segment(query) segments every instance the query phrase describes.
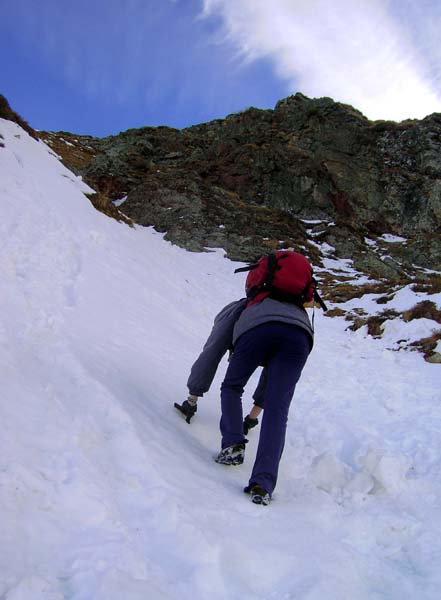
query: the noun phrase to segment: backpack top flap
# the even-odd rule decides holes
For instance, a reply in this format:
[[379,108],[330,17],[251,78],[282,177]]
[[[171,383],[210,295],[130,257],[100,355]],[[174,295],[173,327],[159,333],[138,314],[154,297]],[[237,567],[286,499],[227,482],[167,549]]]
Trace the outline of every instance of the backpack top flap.
[[270,293],[272,289],[279,290],[300,299],[305,302],[309,302],[313,299],[315,287],[313,281],[311,265],[305,256],[299,253],[292,251],[279,251],[273,254],[261,257],[249,273],[247,277],[245,287],[248,298],[253,298],[262,292],[266,292]]

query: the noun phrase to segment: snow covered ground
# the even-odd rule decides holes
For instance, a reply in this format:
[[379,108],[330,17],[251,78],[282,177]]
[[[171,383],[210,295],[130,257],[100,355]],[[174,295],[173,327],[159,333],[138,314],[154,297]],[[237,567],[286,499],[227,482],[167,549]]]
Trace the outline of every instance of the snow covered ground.
[[[173,600],[177,599],[358,600],[438,600],[441,595],[441,366],[426,363],[418,353],[389,351],[390,339],[367,338],[365,331],[347,332],[343,318],[327,318],[316,312],[316,344],[292,403],[288,435],[277,490],[270,507],[254,506],[242,492],[251,468],[259,432],[252,430],[244,466],[227,468],[212,461],[219,448],[219,387],[225,364],[190,426],[173,410],[173,402],[185,399],[188,370],[199,352],[217,311],[226,303],[241,296],[245,274],[233,275],[234,265],[219,251],[201,254],[188,253],[168,243],[154,230],[120,224],[95,211],[82,192],[88,188],[62,165],[44,144],[36,142],[14,124],[0,119],[4,148],[0,148],[0,280],[0,425],[0,600]],[[249,409],[254,380],[246,391],[244,408]],[[399,297],[401,304],[414,301],[410,294]],[[429,336],[432,322],[420,324]]]

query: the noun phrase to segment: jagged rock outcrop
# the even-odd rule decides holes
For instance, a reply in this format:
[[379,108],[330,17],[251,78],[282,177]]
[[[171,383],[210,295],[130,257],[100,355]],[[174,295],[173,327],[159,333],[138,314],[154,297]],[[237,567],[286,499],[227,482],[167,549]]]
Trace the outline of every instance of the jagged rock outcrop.
[[[307,233],[301,220],[319,220],[323,222],[313,234],[333,247],[337,256],[356,259],[361,267],[369,269],[377,276],[400,278],[414,265],[441,270],[441,114],[434,114],[420,121],[390,122],[371,122],[353,108],[327,98],[313,99],[297,94],[279,102],[273,110],[250,109],[226,118],[180,130],[164,127],[144,127],[101,139],[64,133],[40,135],[61,155],[68,166],[83,176],[90,185],[111,199],[127,197],[121,209],[134,221],[166,231],[169,239],[193,250],[222,245],[232,257],[247,259],[259,252],[286,244],[306,247],[313,253],[313,237]],[[385,232],[403,236],[408,241],[388,245],[388,260],[365,243],[365,238],[377,237]]]

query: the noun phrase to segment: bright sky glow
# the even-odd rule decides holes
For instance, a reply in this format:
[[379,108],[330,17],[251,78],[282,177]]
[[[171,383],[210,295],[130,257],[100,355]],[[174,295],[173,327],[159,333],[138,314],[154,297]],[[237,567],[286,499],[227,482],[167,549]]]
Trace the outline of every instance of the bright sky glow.
[[326,96],[351,104],[372,119],[390,119],[421,118],[433,112],[441,112],[441,50],[438,41],[441,24],[441,5],[435,0],[356,0],[335,0],[332,4],[322,0],[106,0],[68,2],[64,0],[16,0],[3,5],[0,23],[0,52],[3,58],[0,93],[6,95],[13,107],[36,128],[105,135],[132,127],[163,124],[182,127],[220,117],[248,107],[272,108],[279,99],[298,92],[314,97]]

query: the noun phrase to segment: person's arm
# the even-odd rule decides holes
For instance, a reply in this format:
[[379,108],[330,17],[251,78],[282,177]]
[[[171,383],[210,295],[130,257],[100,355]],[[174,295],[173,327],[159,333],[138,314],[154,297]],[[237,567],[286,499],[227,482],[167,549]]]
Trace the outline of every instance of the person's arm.
[[243,423],[244,433],[246,436],[249,432],[249,430],[257,426],[259,421],[258,418],[260,414],[264,408],[264,397],[266,388],[267,378],[267,369],[263,367],[257,387],[253,395],[254,404],[249,413],[245,418]]
[[205,344],[201,353],[192,366],[187,383],[190,395],[199,397],[208,391],[211,385],[217,370],[219,364],[225,354],[232,345],[233,328],[238,318],[246,306],[247,299],[241,299],[241,300],[233,302],[223,308],[221,312],[215,318],[212,330]]

